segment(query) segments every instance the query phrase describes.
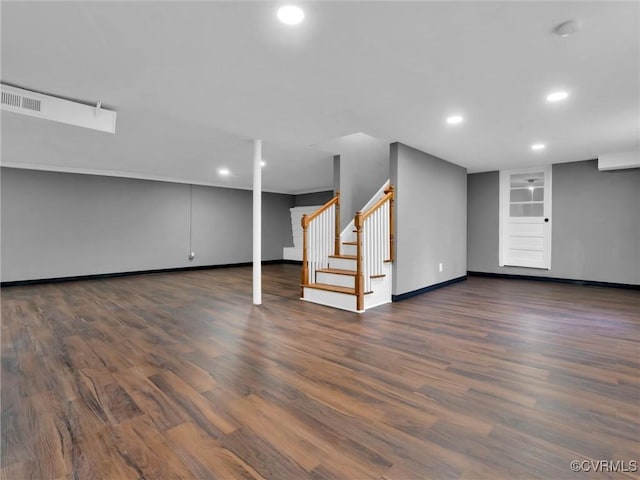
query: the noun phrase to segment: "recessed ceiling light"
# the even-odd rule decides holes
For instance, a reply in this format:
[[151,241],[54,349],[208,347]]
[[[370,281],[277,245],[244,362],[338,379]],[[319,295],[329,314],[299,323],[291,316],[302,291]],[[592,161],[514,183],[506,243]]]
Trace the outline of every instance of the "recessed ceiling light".
[[537,144],[532,144],[531,147],[532,150],[537,151],[545,149],[546,145],[542,143],[535,143]]
[[278,19],[283,23],[290,25],[295,25],[300,23],[304,18],[304,13],[301,8],[293,5],[288,5],[280,8],[277,13]]
[[546,96],[547,101],[551,102],[555,102],[563,100],[567,98],[568,96],[568,92],[564,91],[556,91],[558,92],[553,92]]
[[457,124],[461,123],[464,119],[462,116],[458,115],[454,115],[446,118],[446,122],[449,124]]
[[223,176],[226,176],[230,174],[230,170],[226,168],[220,168],[219,170],[218,168],[218,173]]
[[266,166],[266,162],[264,161],[265,160],[261,161],[261,167],[265,167]]

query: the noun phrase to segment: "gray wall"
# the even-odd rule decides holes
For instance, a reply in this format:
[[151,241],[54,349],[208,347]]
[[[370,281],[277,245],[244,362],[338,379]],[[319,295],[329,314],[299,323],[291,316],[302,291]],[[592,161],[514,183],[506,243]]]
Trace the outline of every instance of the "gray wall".
[[[399,295],[466,275],[467,267],[466,258],[467,250],[466,221],[467,203],[467,180],[466,169],[399,143],[393,143],[391,147],[391,181],[396,187],[396,261],[394,265],[393,295]],[[438,271],[438,264],[443,262],[443,272]]]
[[343,229],[354,217],[356,212],[363,207],[389,178],[389,143],[361,133],[350,135],[322,144],[322,148],[339,153],[334,158],[334,188],[340,192],[341,216],[341,224]]
[[330,190],[329,191],[315,192],[312,193],[295,195],[294,200],[294,207],[323,205],[334,197],[334,192]]
[[585,161],[552,165],[552,249],[551,270],[498,266],[499,234],[499,172],[492,172],[468,175],[468,271],[527,275],[632,284],[640,284],[640,169],[598,172],[596,160]]
[[[191,263],[187,258],[189,250],[189,185],[121,178],[1,168],[1,235],[2,281],[11,281],[193,266],[249,262],[252,257],[252,195],[251,191],[199,186],[193,186],[192,240],[196,258]],[[289,209],[293,204],[293,196],[264,193],[263,198],[263,260],[282,259],[282,247],[292,243]]]

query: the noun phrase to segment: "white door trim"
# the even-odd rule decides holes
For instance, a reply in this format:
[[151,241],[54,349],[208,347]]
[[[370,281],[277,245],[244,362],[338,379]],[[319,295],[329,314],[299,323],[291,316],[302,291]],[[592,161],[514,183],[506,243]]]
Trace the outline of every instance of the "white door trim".
[[534,173],[542,171],[544,174],[544,187],[545,191],[544,208],[543,217],[549,221],[544,224],[545,231],[544,240],[544,265],[542,268],[549,270],[551,266],[552,224],[552,165],[541,166],[512,170],[501,170],[499,173],[499,267],[515,265],[505,265],[505,243],[504,236],[506,228],[506,222],[509,215],[509,197],[510,193],[509,182],[510,175],[526,173]]

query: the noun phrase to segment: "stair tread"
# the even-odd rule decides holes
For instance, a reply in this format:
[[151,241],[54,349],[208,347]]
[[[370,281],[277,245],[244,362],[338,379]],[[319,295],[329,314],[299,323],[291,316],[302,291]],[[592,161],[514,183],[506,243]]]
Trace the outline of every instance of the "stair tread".
[[316,272],[329,273],[337,274],[342,275],[350,275],[354,276],[358,273],[354,270],[350,270],[333,268],[325,268],[321,269],[317,269]]
[[[336,274],[348,276],[356,276],[358,271],[352,270],[341,269],[333,268],[323,268],[321,269],[317,269],[315,272]],[[386,277],[386,274],[381,274],[377,275],[371,275],[370,278],[374,279],[378,278],[382,278]]]
[[[345,294],[356,295],[355,288],[339,286],[321,283],[311,283],[313,284],[303,285],[304,288],[311,288]],[[368,295],[374,292],[372,291],[364,292],[364,295]]]
[[339,293],[355,295],[355,288],[331,285],[322,283],[314,283],[312,284],[304,285],[305,288],[311,288],[335,292]]
[[352,260],[356,260],[358,256],[354,255],[347,255],[341,254],[343,255],[329,255],[330,258],[339,258]]

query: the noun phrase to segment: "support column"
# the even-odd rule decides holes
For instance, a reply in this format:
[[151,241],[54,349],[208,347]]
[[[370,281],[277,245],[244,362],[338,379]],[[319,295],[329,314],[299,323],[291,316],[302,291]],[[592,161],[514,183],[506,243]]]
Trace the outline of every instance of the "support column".
[[261,242],[262,240],[261,229],[262,215],[261,217],[262,170],[261,166],[262,158],[262,140],[255,139],[253,145],[253,239],[253,305],[261,305],[261,292],[262,288],[261,277]]

